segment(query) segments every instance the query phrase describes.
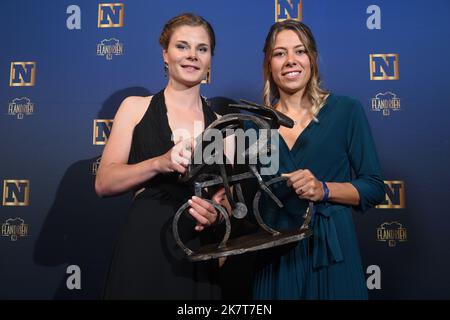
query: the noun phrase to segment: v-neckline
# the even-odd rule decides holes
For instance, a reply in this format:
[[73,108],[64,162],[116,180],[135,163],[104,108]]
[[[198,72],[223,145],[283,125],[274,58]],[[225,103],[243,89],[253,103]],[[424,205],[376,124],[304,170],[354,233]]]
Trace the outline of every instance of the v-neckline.
[[[165,132],[167,132],[169,136],[168,139],[172,146],[176,145],[175,144],[173,140],[172,141],[173,132],[169,122],[168,115],[167,116],[168,111],[166,103],[165,94],[164,88],[161,93],[162,103],[164,110],[161,111],[163,111],[164,123],[166,125],[166,129]],[[206,128],[206,121],[205,104],[203,99],[200,95],[201,102],[202,104],[203,124],[203,128],[202,133]]]
[[291,154],[296,147],[300,140],[300,139],[304,134],[311,126],[314,121],[311,119],[306,127],[299,133],[295,139],[294,143],[290,149],[286,141],[283,136],[280,132],[278,129],[278,132],[280,137],[289,152]]
[[[304,136],[305,132],[310,130],[314,123],[317,123],[312,119],[311,119],[308,124],[296,138],[294,143],[290,149],[286,141],[279,131],[278,131],[280,138],[280,139],[284,144],[289,154],[293,154],[293,153],[298,147],[298,143],[299,145],[302,136]],[[331,96],[330,94],[326,99],[326,101],[322,108],[319,111],[317,115],[317,119],[319,119],[319,117],[322,117],[323,111],[327,108],[329,100]]]

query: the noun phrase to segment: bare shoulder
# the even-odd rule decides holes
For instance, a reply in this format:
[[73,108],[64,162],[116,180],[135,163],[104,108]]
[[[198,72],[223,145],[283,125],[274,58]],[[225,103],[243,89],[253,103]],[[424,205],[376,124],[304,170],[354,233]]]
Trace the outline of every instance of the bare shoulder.
[[147,109],[150,103],[153,96],[144,96],[146,97],[138,96],[129,96],[123,100],[116,114],[116,118],[125,118],[131,121],[136,124],[141,120]]
[[120,106],[120,109],[126,109],[128,113],[129,112],[139,112],[143,110],[143,108],[145,113],[145,111],[149,105],[151,100],[153,96],[144,96],[146,97],[138,96],[129,96],[123,100]]

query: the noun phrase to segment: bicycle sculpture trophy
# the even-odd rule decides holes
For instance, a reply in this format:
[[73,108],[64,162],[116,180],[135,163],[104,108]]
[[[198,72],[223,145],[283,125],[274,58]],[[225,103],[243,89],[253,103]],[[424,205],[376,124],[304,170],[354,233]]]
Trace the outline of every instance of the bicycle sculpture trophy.
[[[223,239],[217,244],[207,244],[194,251],[186,246],[181,239],[178,230],[178,222],[181,215],[185,213],[189,206],[188,201],[180,207],[174,217],[172,227],[173,235],[178,245],[186,254],[188,259],[192,261],[199,261],[265,249],[301,240],[310,236],[312,232],[310,226],[314,209],[313,202],[309,202],[304,214],[303,224],[299,227],[288,230],[275,230],[265,223],[261,217],[259,210],[259,203],[263,191],[280,209],[284,206],[271,190],[271,186],[287,179],[280,176],[273,178],[266,182],[259,171],[261,167],[257,162],[258,155],[262,150],[270,152],[271,148],[269,136],[261,133],[258,137],[258,148],[245,148],[245,156],[248,161],[248,172],[233,174],[223,162],[211,164],[211,159],[205,159],[199,164],[194,163],[194,159],[205,149],[205,141],[204,137],[209,135],[212,130],[219,130],[223,138],[238,129],[244,130],[244,121],[250,122],[258,128],[259,132],[268,132],[272,129],[277,129],[281,126],[292,128],[294,124],[292,119],[273,109],[244,100],[240,101],[246,105],[232,104],[228,106],[246,111],[246,113],[232,113],[225,115],[211,123],[197,139],[197,144],[192,155],[191,162],[185,175],[180,178],[181,181],[193,184],[196,196],[205,198],[205,200],[212,204],[222,217],[225,228]],[[254,233],[229,240],[231,229],[230,218],[225,208],[218,204],[212,202],[208,197],[207,189],[224,187],[226,197],[232,209],[232,214],[235,218],[242,219],[248,214],[240,182],[246,179],[256,179],[259,188],[253,200],[253,214],[262,232]],[[234,186],[237,199],[233,196],[230,186]],[[198,142],[202,139],[202,144]]]

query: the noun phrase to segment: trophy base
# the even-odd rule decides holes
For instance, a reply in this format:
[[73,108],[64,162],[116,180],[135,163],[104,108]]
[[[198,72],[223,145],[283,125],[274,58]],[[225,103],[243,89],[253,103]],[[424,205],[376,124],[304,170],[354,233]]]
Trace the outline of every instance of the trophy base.
[[212,244],[203,246],[191,254],[186,257],[191,261],[203,261],[228,256],[237,255],[249,252],[261,250],[279,246],[294,242],[299,241],[312,235],[312,231],[309,229],[302,229],[297,228],[283,231],[276,235],[264,232],[242,236],[234,239],[228,240],[224,247],[218,248],[216,244]]

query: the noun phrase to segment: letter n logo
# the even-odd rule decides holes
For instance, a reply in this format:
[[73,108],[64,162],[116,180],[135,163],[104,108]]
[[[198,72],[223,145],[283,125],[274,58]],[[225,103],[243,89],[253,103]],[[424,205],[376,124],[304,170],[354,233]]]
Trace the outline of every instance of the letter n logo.
[[105,145],[108,138],[110,134],[112,128],[113,120],[111,119],[95,119],[93,125],[93,144],[96,145]]
[[375,208],[382,209],[405,209],[405,183],[402,181],[384,181],[385,185],[386,192],[386,196],[385,201]]
[[302,0],[275,0],[275,20],[276,22],[281,21],[288,19],[292,19],[300,21],[302,20]]
[[370,80],[399,80],[399,54],[370,54]]
[[98,9],[98,28],[123,27],[124,23],[124,4],[120,3],[100,3]]
[[36,68],[36,62],[11,62],[10,77],[10,86],[35,86]]
[[29,198],[30,180],[4,180],[3,187],[3,206],[29,206]]

